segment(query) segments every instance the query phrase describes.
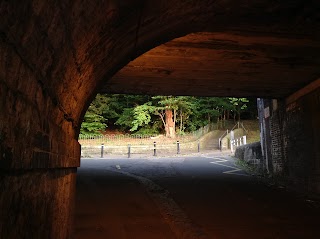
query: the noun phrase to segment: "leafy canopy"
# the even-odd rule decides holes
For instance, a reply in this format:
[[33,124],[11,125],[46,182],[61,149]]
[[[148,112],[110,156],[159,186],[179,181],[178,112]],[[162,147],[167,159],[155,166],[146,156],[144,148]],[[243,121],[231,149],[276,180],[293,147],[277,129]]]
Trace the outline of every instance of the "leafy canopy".
[[[173,111],[174,121],[179,132],[180,133],[193,131],[209,123],[224,119],[228,119],[231,117],[240,119],[240,114],[248,110],[248,103],[250,106],[249,110],[254,112],[256,109],[249,99],[245,98],[194,97],[190,96],[155,96],[153,97],[141,95],[124,95],[116,94],[110,95],[102,94],[98,94],[94,101],[90,105],[81,126],[81,134],[101,134],[107,127],[125,132],[138,133],[160,133],[164,131],[166,110]],[[250,112],[248,115],[252,115],[254,118],[255,113]]]

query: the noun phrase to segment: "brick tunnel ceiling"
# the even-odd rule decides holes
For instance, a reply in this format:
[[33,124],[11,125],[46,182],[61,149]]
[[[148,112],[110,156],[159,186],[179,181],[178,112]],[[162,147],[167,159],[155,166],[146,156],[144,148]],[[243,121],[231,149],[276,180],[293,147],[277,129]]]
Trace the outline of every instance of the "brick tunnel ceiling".
[[[23,102],[32,102],[39,108],[37,112],[45,112],[52,117],[57,125],[61,125],[61,118],[73,123],[72,127],[77,128],[85,111],[95,95],[100,92],[117,93],[183,95],[258,97],[286,97],[311,82],[320,78],[320,9],[320,1],[290,0],[273,1],[267,0],[210,0],[202,1],[180,0],[170,1],[166,0],[78,1],[74,0],[66,1],[25,0],[23,1],[0,1],[0,84],[11,89],[24,97]],[[65,129],[72,131],[68,123],[64,123]]]
[[240,96],[271,97],[275,98],[287,96],[309,83],[317,79],[320,75],[319,65],[320,61],[320,45],[318,41],[308,39],[295,35],[280,36],[276,34],[250,34],[246,32],[200,32],[191,34],[170,41],[151,50],[132,61],[109,80],[102,91],[108,93],[191,95],[220,96]]

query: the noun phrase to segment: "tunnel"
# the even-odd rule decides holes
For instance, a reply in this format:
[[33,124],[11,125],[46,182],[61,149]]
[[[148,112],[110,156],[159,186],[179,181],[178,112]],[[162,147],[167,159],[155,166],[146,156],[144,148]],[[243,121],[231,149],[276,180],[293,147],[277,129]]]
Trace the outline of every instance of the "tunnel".
[[119,93],[212,96],[260,97],[258,104],[261,128],[261,142],[264,155],[264,166],[268,173],[281,177],[296,190],[319,195],[320,191],[319,110],[320,99],[319,92],[320,33],[319,10],[320,4],[316,1],[289,0],[281,1],[251,0],[237,1],[233,0],[221,1],[212,0],[198,1],[186,0],[168,1],[134,0],[114,1],[61,1],[27,0],[22,2],[16,1],[0,1],[0,217],[0,238],[71,238],[72,232],[76,173],[80,163],[80,148],[78,137],[81,123],[87,108],[98,92]]

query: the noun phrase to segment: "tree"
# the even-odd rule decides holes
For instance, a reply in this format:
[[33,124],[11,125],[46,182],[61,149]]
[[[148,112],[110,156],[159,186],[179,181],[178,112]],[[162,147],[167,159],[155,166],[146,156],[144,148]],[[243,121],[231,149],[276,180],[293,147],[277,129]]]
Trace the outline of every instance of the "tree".
[[139,106],[136,106],[133,111],[134,116],[134,120],[132,122],[132,129],[131,127],[130,131],[135,131],[139,128],[138,127],[144,126],[149,124],[151,120],[151,117],[150,112],[153,112],[153,108],[151,104],[151,102],[148,102],[144,104]]
[[202,126],[206,125],[212,122],[217,120],[220,115],[220,110],[222,105],[221,100],[221,98],[211,97],[198,97],[196,100],[196,102],[197,108],[194,110],[199,113],[199,117],[203,123],[201,124],[204,124],[200,126]]
[[168,96],[156,96],[151,98],[154,100],[157,100],[157,105],[154,109],[154,113],[160,117],[165,129],[166,137],[173,138],[177,137],[176,136],[176,132],[175,127],[177,115],[177,111],[179,107],[179,102],[178,97]]
[[184,134],[184,132],[186,128],[186,126],[185,126],[191,114],[192,115],[193,114],[193,110],[195,107],[195,97],[185,96],[178,96],[180,97],[175,97],[177,98],[178,116],[176,119],[176,122],[179,123],[179,134]]
[[[131,132],[139,131],[144,134],[146,133],[153,134],[158,133],[160,129],[156,129],[149,124],[152,122],[152,117],[155,110],[155,108],[152,104],[152,102],[147,102],[143,104],[135,106],[134,108],[125,108],[115,124],[117,125],[121,125],[125,127]],[[160,126],[154,122],[153,122],[153,125]]]
[[134,121],[134,117],[133,108],[124,108],[119,116],[119,117],[115,123],[115,125],[119,125],[124,131],[129,130],[133,127],[132,122]]
[[84,119],[81,125],[80,132],[80,134],[85,135],[95,135],[100,134],[102,133],[100,132],[105,130],[107,126],[106,122],[107,120],[102,116],[103,110],[103,108],[106,103],[107,98],[103,95],[98,94],[94,101],[91,103],[84,117]]
[[176,131],[181,134],[195,130],[212,122],[219,122],[223,123],[232,116],[239,119],[241,114],[245,110],[247,118],[257,114],[249,111],[255,111],[255,107],[248,105],[250,109],[247,107],[248,99],[244,98],[193,97],[189,96],[156,96],[152,97],[143,95],[122,95],[118,94],[106,95],[98,95],[90,106],[84,120],[81,130],[81,134],[96,134],[100,133],[107,127],[119,129],[123,132],[150,134],[160,133],[164,131],[167,137],[175,137]]
[[[156,96],[151,98],[151,100],[141,105],[138,105],[131,109],[126,108],[125,113],[121,115],[115,124],[131,126],[130,131],[136,131],[141,129],[142,126],[153,130],[149,125],[152,121],[152,115],[158,116],[162,123],[167,137],[175,138],[176,133],[175,126],[177,118],[177,111],[180,106],[180,121],[183,117],[183,111],[187,112],[188,105],[187,100],[181,97],[165,96]],[[154,119],[153,124],[156,125],[156,121]]]
[[246,98],[229,98],[231,104],[234,112],[234,121],[237,114],[238,118],[237,120],[240,121],[240,118],[241,112],[247,108],[247,104],[245,104],[249,102],[250,101]]
[[133,109],[137,106],[141,105],[150,100],[150,96],[132,95],[111,94],[109,95],[104,95],[107,97],[107,101],[103,108],[103,117],[108,119],[108,127],[118,127],[120,126],[122,130],[129,131],[132,126],[128,121],[129,120],[134,121],[133,114]]

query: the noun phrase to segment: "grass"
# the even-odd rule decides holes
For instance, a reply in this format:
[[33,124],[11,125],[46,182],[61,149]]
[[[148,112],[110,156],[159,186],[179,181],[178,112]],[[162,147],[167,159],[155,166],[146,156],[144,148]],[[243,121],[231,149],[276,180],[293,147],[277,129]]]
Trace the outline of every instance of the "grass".
[[236,159],[235,162],[236,165],[248,173],[252,175],[256,175],[257,173],[256,167],[250,164],[244,160]]

